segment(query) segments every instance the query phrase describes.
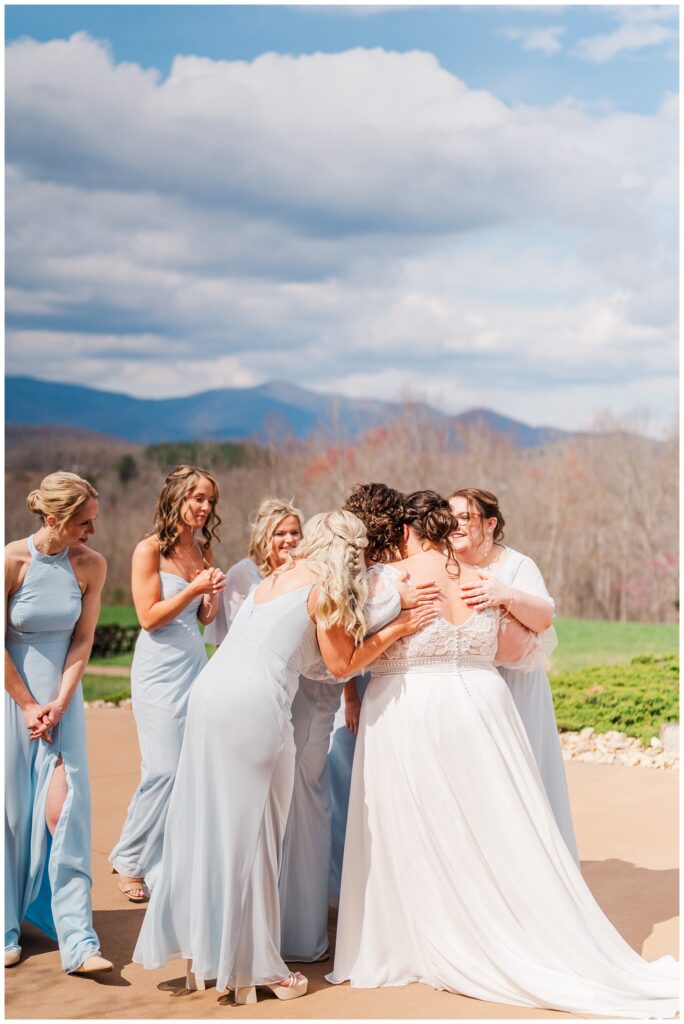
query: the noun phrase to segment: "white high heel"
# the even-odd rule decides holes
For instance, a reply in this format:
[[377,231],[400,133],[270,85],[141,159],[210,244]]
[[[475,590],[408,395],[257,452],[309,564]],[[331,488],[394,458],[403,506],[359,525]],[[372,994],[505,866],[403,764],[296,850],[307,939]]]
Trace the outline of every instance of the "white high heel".
[[236,1005],[249,1005],[257,1002],[256,987],[269,988],[278,999],[287,1000],[298,998],[306,994],[308,986],[308,979],[298,972],[289,974],[287,978],[278,983],[260,985],[241,988],[236,988],[234,999]]

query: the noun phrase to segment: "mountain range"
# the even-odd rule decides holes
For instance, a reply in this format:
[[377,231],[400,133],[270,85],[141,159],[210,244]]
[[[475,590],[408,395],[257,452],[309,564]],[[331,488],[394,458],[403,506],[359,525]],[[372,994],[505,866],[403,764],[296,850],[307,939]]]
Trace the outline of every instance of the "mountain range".
[[[63,426],[90,430],[137,443],[148,444],[173,441],[263,440],[274,432],[288,431],[301,439],[316,431],[334,431],[335,436],[353,437],[405,414],[406,404],[349,398],[337,395],[315,393],[291,383],[273,382],[250,388],[220,388],[182,397],[157,399],[137,398],[121,393],[21,376],[8,376],[6,380],[6,423],[36,426]],[[457,448],[459,426],[482,427],[506,436],[519,448],[528,448],[576,437],[575,433],[551,427],[533,427],[487,409],[471,409],[456,415],[449,415],[421,402],[410,402],[410,407],[446,430]]]

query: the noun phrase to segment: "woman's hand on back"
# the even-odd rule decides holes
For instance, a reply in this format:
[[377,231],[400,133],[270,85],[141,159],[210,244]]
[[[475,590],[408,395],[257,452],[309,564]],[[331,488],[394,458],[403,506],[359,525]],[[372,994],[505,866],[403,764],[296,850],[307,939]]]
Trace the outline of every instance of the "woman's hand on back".
[[409,609],[427,605],[440,600],[444,600],[444,595],[434,580],[414,586],[410,581],[408,570],[396,586],[400,596],[402,609]]
[[399,627],[401,636],[411,635],[423,629],[432,622],[439,614],[434,600],[429,603],[425,604],[421,604],[416,607],[402,610],[395,620],[393,624]]

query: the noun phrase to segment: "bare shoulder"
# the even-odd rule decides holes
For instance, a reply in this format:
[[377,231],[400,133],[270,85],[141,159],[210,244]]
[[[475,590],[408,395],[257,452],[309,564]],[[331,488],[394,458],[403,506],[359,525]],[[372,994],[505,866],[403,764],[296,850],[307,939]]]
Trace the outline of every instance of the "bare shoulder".
[[26,539],[19,539],[21,540],[12,541],[5,546],[5,558],[6,564],[15,565],[19,565],[30,559],[30,553]]
[[150,535],[138,542],[133,552],[133,559],[143,564],[154,562],[155,567],[158,566],[160,558],[160,544],[158,538],[154,535]]
[[107,562],[102,554],[83,545],[69,549],[69,556],[73,567],[78,576],[90,586],[101,588],[106,577],[107,567]]

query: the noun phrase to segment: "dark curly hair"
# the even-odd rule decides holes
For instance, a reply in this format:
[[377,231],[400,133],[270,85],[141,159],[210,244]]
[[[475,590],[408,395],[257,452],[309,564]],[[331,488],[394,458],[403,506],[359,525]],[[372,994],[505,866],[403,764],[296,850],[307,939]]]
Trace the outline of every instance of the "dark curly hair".
[[[458,525],[448,501],[436,492],[429,490],[414,491],[404,496],[405,510],[404,522],[412,528],[420,538],[442,547],[447,557],[447,572],[457,578],[460,574],[460,569],[450,535],[456,530]],[[449,571],[450,566],[455,569],[455,573]]]
[[355,485],[343,508],[357,516],[366,526],[368,541],[366,556],[368,562],[389,562],[401,558],[400,547],[403,537],[403,526],[405,514],[404,494],[382,483],[373,482]]

